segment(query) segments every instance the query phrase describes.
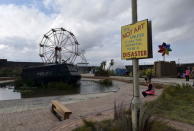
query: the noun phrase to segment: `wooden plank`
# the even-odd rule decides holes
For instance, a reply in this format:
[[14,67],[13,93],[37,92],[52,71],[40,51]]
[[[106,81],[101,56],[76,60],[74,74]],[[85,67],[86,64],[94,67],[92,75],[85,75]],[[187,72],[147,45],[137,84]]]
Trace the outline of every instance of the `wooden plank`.
[[52,100],[52,105],[51,109],[52,107],[52,112],[55,113],[55,114],[59,120],[62,120],[63,117],[65,119],[63,120],[68,119],[69,119],[70,114],[72,114],[72,112],[62,104],[58,101],[54,100],[53,102]]
[[63,120],[63,116],[60,115],[62,114],[57,113],[56,109],[52,104],[51,110],[54,115],[61,121]]
[[69,112],[70,114],[71,111],[63,105],[57,101],[56,100],[51,102],[56,106],[57,106],[57,109],[59,107],[62,111],[67,112]]

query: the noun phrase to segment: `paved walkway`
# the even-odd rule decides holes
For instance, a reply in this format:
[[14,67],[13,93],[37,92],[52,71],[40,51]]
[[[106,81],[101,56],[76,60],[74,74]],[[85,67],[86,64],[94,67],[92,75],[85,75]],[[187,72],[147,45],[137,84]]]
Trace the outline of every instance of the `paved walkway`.
[[[188,84],[193,85],[194,79],[190,79],[189,81],[184,80],[186,79],[178,78],[152,78],[152,82],[155,83],[171,84]],[[132,81],[133,79],[132,77],[128,77],[116,76],[112,76],[109,78],[116,79],[127,81]],[[82,77],[90,78],[91,76],[91,78],[95,78],[93,74],[82,74]],[[145,81],[144,78],[139,78],[140,81]],[[104,77],[99,77],[102,78]]]
[[[0,130],[7,131],[49,131],[47,130],[53,131],[57,131],[61,130],[65,131],[69,131],[83,123],[82,122],[82,118],[92,119],[99,120],[107,118],[112,118],[113,107],[115,100],[118,104],[122,102],[129,106],[132,98],[132,85],[127,83],[126,83],[121,86],[119,91],[115,92],[98,94],[94,95],[77,95],[77,100],[72,100],[73,98],[69,95],[69,99],[62,99],[59,97],[51,97],[41,98],[29,99],[13,101],[6,101],[0,102]],[[59,121],[50,111],[50,100],[54,99],[59,100],[69,108],[73,113],[68,120],[63,121]],[[154,99],[162,93],[162,89],[157,89],[156,92],[157,96],[142,98],[143,101],[148,101]],[[19,105],[20,101],[23,106],[26,104],[26,110],[17,110],[17,107],[13,108],[13,104]],[[177,80],[172,79],[168,79],[168,82],[176,82]],[[132,78],[123,78],[119,77],[119,79],[124,79],[128,80]],[[140,86],[141,89],[146,87]],[[29,109],[29,104],[31,106]]]

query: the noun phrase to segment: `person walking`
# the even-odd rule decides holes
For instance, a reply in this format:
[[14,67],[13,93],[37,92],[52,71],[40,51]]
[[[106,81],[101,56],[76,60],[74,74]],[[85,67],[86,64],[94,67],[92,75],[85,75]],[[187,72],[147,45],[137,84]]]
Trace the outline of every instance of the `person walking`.
[[190,71],[188,67],[185,71],[185,75],[186,81],[189,81]]

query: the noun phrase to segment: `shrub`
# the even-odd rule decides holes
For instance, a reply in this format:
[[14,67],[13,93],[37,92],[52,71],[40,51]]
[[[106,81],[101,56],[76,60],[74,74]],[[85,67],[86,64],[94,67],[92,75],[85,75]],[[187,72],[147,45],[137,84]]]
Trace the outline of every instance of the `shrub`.
[[113,85],[112,80],[106,79],[102,80],[100,80],[99,83],[104,86],[112,86]]
[[97,76],[109,76],[109,71],[105,70],[97,70],[94,75]]
[[154,70],[152,69],[143,69],[145,70],[140,70],[140,74],[139,72],[140,77],[143,77],[154,76]]
[[52,89],[56,89],[63,90],[66,89],[64,90],[71,89],[72,89],[73,85],[62,82],[49,82],[46,87],[47,88]]
[[22,79],[20,77],[16,79],[14,83],[16,89],[17,88],[24,86],[23,85]]
[[20,75],[22,71],[22,69],[20,68],[1,68],[0,71],[0,77],[11,77],[20,76]]
[[[73,130],[74,131],[132,131],[131,111],[129,108],[128,111],[122,102],[121,104],[116,106],[116,103],[114,106],[114,119],[112,120],[106,120],[99,122],[95,122],[84,120],[83,119],[84,125],[84,126],[78,128]],[[168,126],[167,126],[165,122],[162,122],[153,118],[151,118],[151,114],[145,107],[144,110],[141,112],[140,123],[139,131],[176,131],[175,129]]]

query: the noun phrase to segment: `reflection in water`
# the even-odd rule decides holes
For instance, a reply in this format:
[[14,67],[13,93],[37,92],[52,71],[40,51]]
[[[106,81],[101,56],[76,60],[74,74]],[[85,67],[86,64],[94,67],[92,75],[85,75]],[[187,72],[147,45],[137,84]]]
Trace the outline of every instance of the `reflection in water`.
[[0,87],[0,100],[18,99],[25,98],[35,97],[52,96],[63,95],[80,94],[85,94],[100,93],[104,92],[117,91],[119,85],[123,84],[124,83],[120,82],[113,81],[113,86],[107,87],[100,85],[97,81],[85,80],[81,80],[80,82],[80,86],[78,87],[76,87],[70,90],[50,89],[41,88],[37,88],[33,90],[28,90],[17,92],[15,91],[14,86],[13,84],[9,84],[1,86]]
[[117,87],[114,86],[114,83],[113,86],[110,86],[106,87],[108,86],[103,86],[98,83],[98,82],[86,80],[82,80],[80,90],[80,94],[90,94],[95,93],[108,92],[117,90]]
[[0,100],[4,100],[17,99],[21,99],[21,93],[19,92],[15,92],[14,90],[14,86],[12,85],[4,85],[6,86],[0,87]]

